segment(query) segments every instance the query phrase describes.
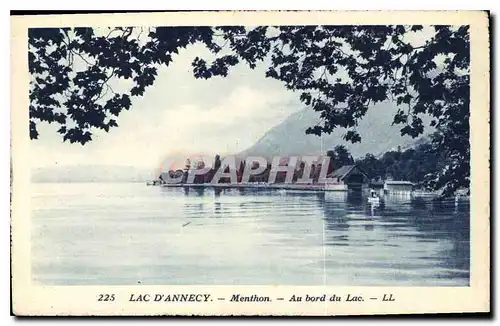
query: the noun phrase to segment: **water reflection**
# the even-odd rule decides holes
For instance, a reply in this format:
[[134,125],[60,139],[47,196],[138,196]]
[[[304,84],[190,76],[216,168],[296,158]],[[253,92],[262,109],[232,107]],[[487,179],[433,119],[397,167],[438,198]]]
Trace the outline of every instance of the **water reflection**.
[[215,214],[220,214],[221,210],[221,203],[219,202],[215,202],[214,206],[214,210]]
[[[369,203],[363,194],[340,192],[274,192],[246,189],[213,189],[212,216],[205,206],[198,206],[198,216],[231,218],[244,217],[251,211],[249,218],[256,218],[261,213],[270,213],[265,223],[276,232],[286,225],[296,223],[298,218],[305,218],[311,214],[311,207],[315,207],[322,213],[314,217],[323,219],[323,234],[322,245],[328,247],[328,257],[319,258],[328,261],[331,265],[338,264],[338,248],[349,247],[350,252],[340,252],[352,258],[348,264],[358,267],[364,264],[368,268],[397,269],[402,279],[417,269],[428,268],[432,269],[433,276],[438,278],[463,279],[468,283],[470,254],[469,249],[469,202],[456,203],[452,200],[437,200],[432,198],[403,196],[383,196],[379,203]],[[298,244],[301,234],[294,235],[293,229],[285,229]],[[379,250],[370,253],[361,248],[378,246]],[[196,196],[211,196],[197,189]],[[192,210],[192,203],[186,203],[186,210]],[[371,255],[376,256],[380,256],[377,261],[371,261]],[[288,212],[283,218],[279,218],[284,212]],[[258,200],[265,197],[268,201]]]
[[[356,247],[367,245],[371,242],[386,247],[396,248],[401,247],[405,252],[399,250],[389,251],[387,256],[383,256],[373,266],[384,265],[383,261],[387,261],[387,269],[391,266],[401,268],[402,274],[410,274],[414,268],[432,268],[434,277],[441,279],[463,279],[466,286],[469,282],[470,268],[470,227],[469,220],[470,206],[468,201],[440,200],[430,198],[403,196],[384,196],[379,204],[369,204],[360,196],[342,193],[327,193],[323,200],[317,201],[324,211],[326,238],[329,240],[324,243],[329,246],[347,246],[354,247],[350,255],[354,261],[356,257]],[[405,255],[399,258],[399,262],[395,264],[401,252]]]
[[348,233],[349,225],[347,215],[349,211],[348,206],[349,199],[347,194],[342,192],[330,192],[319,198],[318,204],[322,208],[324,217],[325,238],[324,245],[337,246],[349,246],[349,238]]
[[199,187],[197,188],[195,188],[196,194],[199,196],[203,196],[205,191],[205,188]]
[[[142,284],[292,284],[317,285],[325,283],[332,285],[469,285],[470,206],[468,201],[440,200],[424,197],[383,196],[379,204],[370,204],[366,196],[342,192],[277,191],[258,189],[163,188],[159,187],[131,188],[128,193],[121,186],[96,187],[95,192],[108,194],[94,202],[90,189],[81,195],[68,197],[59,184],[52,191],[57,195],[54,200],[43,196],[33,201],[41,209],[34,211],[33,272],[37,280],[73,284],[86,281],[95,284],[136,284],[140,274]],[[121,257],[125,249],[130,257],[126,263],[113,257]],[[106,275],[97,274],[96,269],[108,271]],[[66,203],[63,208],[56,208],[62,202]]]

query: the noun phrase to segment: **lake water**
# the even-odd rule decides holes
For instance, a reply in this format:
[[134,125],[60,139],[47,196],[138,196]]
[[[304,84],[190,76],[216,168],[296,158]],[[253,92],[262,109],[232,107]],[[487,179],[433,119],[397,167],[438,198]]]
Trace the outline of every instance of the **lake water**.
[[342,193],[325,193],[266,190],[227,190],[217,193],[210,189],[167,188],[125,183],[107,184],[91,183],[69,184],[37,184],[32,186],[32,275],[37,284],[101,284],[105,285],[161,284],[324,285],[382,285],[467,286],[469,282],[469,202],[461,200],[456,206],[454,201],[435,202],[430,199],[395,196],[385,198],[379,207],[371,207],[366,198]]

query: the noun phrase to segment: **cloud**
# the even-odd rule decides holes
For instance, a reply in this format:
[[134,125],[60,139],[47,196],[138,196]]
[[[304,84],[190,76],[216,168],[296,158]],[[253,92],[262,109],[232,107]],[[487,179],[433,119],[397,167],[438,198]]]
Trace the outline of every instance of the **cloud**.
[[264,120],[272,119],[283,115],[284,112],[289,114],[288,110],[282,107],[286,101],[279,92],[268,90],[259,90],[244,86],[238,86],[226,96],[221,94],[221,100],[213,106],[201,107],[198,105],[182,105],[174,109],[169,109],[164,111],[166,119],[173,119],[184,125],[190,126],[198,124],[219,125],[225,125],[240,124],[244,120],[258,117]]
[[226,154],[242,151],[254,143],[268,130],[283,120],[298,109],[300,105],[293,105],[293,99],[281,89],[277,90],[269,90],[256,89],[249,86],[238,86],[226,96],[222,95],[219,101],[211,105],[202,106],[189,104],[183,104],[176,108],[164,110],[164,117],[167,127],[170,131],[168,138],[172,144],[172,152],[181,150],[178,145],[182,145],[184,151],[193,151],[197,152],[211,150],[215,153]]

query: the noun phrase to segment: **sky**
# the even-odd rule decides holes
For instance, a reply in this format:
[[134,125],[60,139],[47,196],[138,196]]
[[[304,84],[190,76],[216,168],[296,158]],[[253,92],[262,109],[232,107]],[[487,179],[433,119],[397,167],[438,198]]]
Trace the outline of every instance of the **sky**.
[[271,128],[302,108],[298,95],[285,89],[281,82],[265,77],[265,66],[260,66],[253,70],[242,64],[235,67],[227,77],[204,80],[194,79],[190,62],[196,56],[202,56],[208,52],[202,45],[195,45],[179,52],[169,67],[162,67],[159,71],[154,85],[148,88],[142,97],[134,97],[131,109],[121,113],[117,120],[119,126],[111,129],[108,133],[100,130],[94,134],[93,140],[83,146],[76,143],[63,142],[57,131],[58,125],[39,124],[39,140],[31,140],[32,152],[32,167],[93,164],[104,165],[121,165],[147,167],[157,166],[165,156],[176,154],[227,154],[240,152],[251,146]]
[[[117,120],[119,126],[111,129],[108,133],[101,130],[95,131],[92,141],[83,146],[78,143],[63,142],[61,135],[57,133],[58,125],[43,123],[38,123],[39,139],[31,141],[32,167],[43,167],[73,165],[119,165],[143,167],[155,167],[161,165],[165,157],[176,155],[194,155],[235,154],[249,148],[270,129],[304,107],[299,100],[299,94],[286,89],[281,82],[265,77],[266,64],[262,64],[253,70],[242,64],[235,66],[225,78],[216,77],[208,80],[194,79],[192,72],[191,62],[197,56],[210,59],[211,55],[203,45],[193,45],[180,51],[169,67],[160,67],[155,83],[147,89],[142,97],[133,97],[131,110],[121,112]],[[413,45],[420,46],[433,32],[433,28],[427,27],[421,32],[411,34],[409,40]],[[124,89],[130,83],[112,84],[114,90]]]

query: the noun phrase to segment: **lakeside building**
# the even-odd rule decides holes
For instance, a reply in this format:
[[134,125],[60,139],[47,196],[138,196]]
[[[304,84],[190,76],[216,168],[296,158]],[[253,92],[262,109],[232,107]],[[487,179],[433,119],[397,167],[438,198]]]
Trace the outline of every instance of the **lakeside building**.
[[[304,189],[347,192],[361,192],[369,188],[380,192],[380,194],[408,194],[412,192],[414,187],[413,183],[409,181],[392,180],[390,177],[386,180],[382,180],[381,178],[371,179],[365,171],[357,164],[345,165],[327,175],[326,183],[315,181],[309,184],[295,184],[299,175],[294,176],[292,184],[284,184],[286,174],[283,170],[277,173],[275,182],[270,184],[268,179],[271,168],[269,163],[266,170],[257,175],[251,175],[249,182],[241,183],[242,173],[241,168],[244,163],[240,163],[240,169],[236,170],[237,181],[234,185],[240,187],[246,186],[251,187],[269,187],[271,186],[286,189]],[[178,169],[174,171],[164,172],[160,174],[158,181],[151,184],[173,185],[177,184],[182,185],[186,185],[188,170]],[[209,185],[215,171],[209,170],[205,176],[199,175],[189,182],[189,185]],[[223,185],[230,183],[230,179],[226,177],[217,182]],[[315,174],[319,174],[321,166],[314,168]],[[283,162],[280,162],[280,167],[287,164]],[[252,164],[252,169],[257,168],[256,164]],[[296,169],[294,172],[296,174],[301,171]]]
[[384,183],[384,192],[388,194],[391,193],[408,193],[412,191],[413,189],[413,183],[409,181],[404,181],[386,180]]
[[329,180],[327,184],[325,184],[325,190],[346,191],[361,191],[364,189],[369,187],[370,179],[367,174],[358,165],[354,164],[355,165],[345,165],[329,174],[327,178],[334,180]]

